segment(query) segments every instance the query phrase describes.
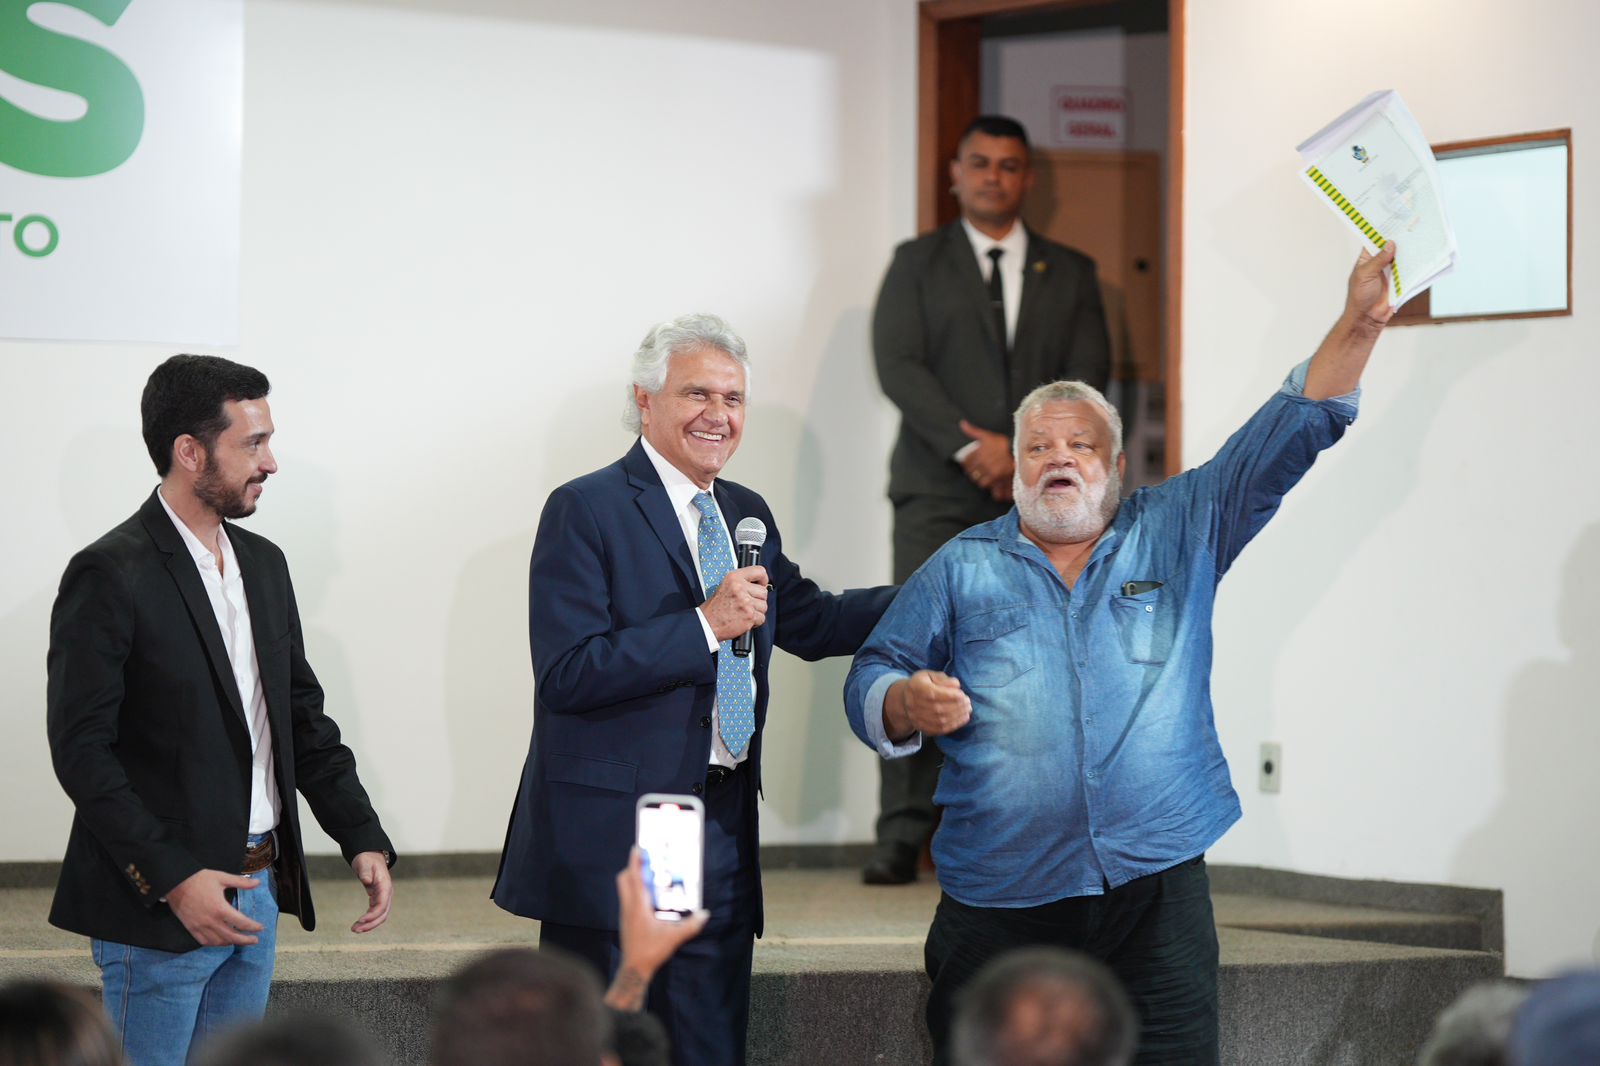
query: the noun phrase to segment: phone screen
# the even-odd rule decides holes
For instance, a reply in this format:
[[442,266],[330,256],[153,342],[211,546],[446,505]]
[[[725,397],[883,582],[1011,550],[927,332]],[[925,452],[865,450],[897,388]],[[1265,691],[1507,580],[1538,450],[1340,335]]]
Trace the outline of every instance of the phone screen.
[[641,798],[638,809],[637,840],[642,854],[644,879],[651,894],[656,917],[668,920],[678,920],[700,909],[702,905],[703,843],[703,806],[692,797],[650,795]]

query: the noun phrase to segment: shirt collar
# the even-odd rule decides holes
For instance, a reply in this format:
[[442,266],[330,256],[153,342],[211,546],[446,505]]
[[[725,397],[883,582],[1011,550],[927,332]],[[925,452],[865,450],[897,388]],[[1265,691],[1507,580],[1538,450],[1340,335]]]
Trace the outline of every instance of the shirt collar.
[[1026,254],[1027,244],[1027,231],[1020,219],[1014,220],[1010,229],[1004,238],[996,240],[980,232],[964,216],[960,222],[976,254],[982,259],[991,248],[999,247],[1005,251],[1006,257],[1001,261],[1016,264],[1021,263]]
[[680,511],[692,505],[693,498],[703,491],[712,492],[714,497],[714,481],[710,488],[703,490],[666,459],[641,435],[640,442],[646,455],[652,464],[661,480],[675,511]]
[[[163,508],[179,533],[197,566],[203,569],[214,569],[216,565],[216,555],[197,538],[166,501],[159,486],[156,495]],[[224,554],[224,562],[229,573],[237,573],[237,562],[226,532],[226,521],[219,523],[218,539]]]

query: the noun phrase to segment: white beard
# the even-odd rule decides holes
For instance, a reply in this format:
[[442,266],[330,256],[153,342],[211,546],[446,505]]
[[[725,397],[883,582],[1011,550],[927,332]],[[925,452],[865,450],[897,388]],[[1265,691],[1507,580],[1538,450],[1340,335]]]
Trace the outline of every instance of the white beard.
[[1014,475],[1013,493],[1022,526],[1040,539],[1052,543],[1078,543],[1096,538],[1108,527],[1120,504],[1120,473],[1112,466],[1103,482],[1093,488],[1085,488],[1080,475],[1075,470],[1070,474],[1079,485],[1077,492],[1061,496],[1045,495],[1043,488],[1053,472],[1046,471],[1031,488],[1023,484],[1020,471]]

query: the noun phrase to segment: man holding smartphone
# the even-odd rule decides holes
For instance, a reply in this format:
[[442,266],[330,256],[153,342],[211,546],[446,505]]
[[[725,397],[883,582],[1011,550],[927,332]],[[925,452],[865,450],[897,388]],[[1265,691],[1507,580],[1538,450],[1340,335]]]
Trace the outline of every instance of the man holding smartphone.
[[[763,928],[756,815],[762,728],[768,699],[767,666],[774,645],[807,660],[855,652],[896,591],[891,587],[827,594],[785,557],[772,513],[758,493],[719,477],[741,440],[748,389],[748,358],[743,340],[715,315],[686,315],[654,327],[635,354],[624,424],[640,437],[622,460],[555,489],[541,516],[530,568],[530,641],[536,684],[533,740],[514,805],[493,899],[510,912],[542,920],[541,941],[584,957],[608,979],[618,967],[617,896],[612,878],[633,844],[636,802],[644,793],[691,794],[705,803],[704,906],[711,914],[703,934],[685,945],[652,980],[646,1002],[667,1028],[678,1066],[744,1063],[753,940]],[[767,530],[757,565],[737,567],[730,530],[753,517]],[[733,640],[754,630],[750,654],[734,654]]]
[[951,1004],[983,964],[1013,948],[1041,944],[1083,951],[1103,959],[1124,983],[1141,1017],[1139,1064],[1216,1064],[1218,948],[1203,855],[1241,813],[1214,725],[1210,701],[1211,615],[1219,579],[1326,447],[1335,443],[1355,416],[1360,376],[1390,312],[1382,270],[1394,259],[1392,245],[1375,257],[1363,254],[1349,278],[1344,312],[1318,349],[1208,463],[1120,501],[1121,419],[1098,391],[1080,381],[1046,384],[1025,398],[1015,412],[1015,509],[955,537],[913,576],[858,655],[846,683],[847,712],[856,734],[887,758],[902,757],[936,735],[945,761],[936,798],[946,811],[932,845],[943,892],[924,951],[932,986],[926,1017],[939,1063],[947,1061]]

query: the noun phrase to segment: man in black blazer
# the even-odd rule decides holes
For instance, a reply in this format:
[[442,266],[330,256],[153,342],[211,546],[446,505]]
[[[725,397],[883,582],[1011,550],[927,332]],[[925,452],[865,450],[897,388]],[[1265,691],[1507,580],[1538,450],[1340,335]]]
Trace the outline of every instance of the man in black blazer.
[[334,722],[323,713],[323,693],[304,655],[302,630],[284,556],[274,544],[227,521],[253,514],[265,480],[275,472],[267,378],[254,369],[216,357],[179,355],[158,366],[147,383],[141,403],[143,437],[162,482],[136,514],[70,559],[52,613],[48,668],[48,732],[55,772],[76,809],[50,917],[52,924],[89,936],[102,976],[105,1001],[133,1066],[182,1066],[190,1047],[221,1027],[263,1014],[272,974],[276,919],[280,909],[315,927],[295,798],[298,787],[367,890],[370,906],[351,928],[360,934],[382,925],[389,911],[394,854]]
[[[970,526],[997,518],[1009,508],[1014,467],[1009,436],[1012,414],[1020,400],[1038,385],[1061,379],[1083,380],[1103,390],[1110,373],[1109,339],[1093,260],[1028,230],[1018,216],[1033,179],[1027,133],[1014,119],[981,115],[964,132],[950,166],[953,193],[960,204],[962,219],[898,247],[882,284],[873,319],[873,344],[880,386],[903,416],[890,461],[889,495],[894,508],[893,551],[894,581],[901,584],[943,543]],[[880,761],[880,803],[876,853],[862,873],[868,884],[898,884],[915,879],[917,857],[933,831],[939,758],[936,745],[928,745],[914,757]]]
[[[542,921],[541,942],[578,954],[609,979],[619,962],[615,871],[626,862],[635,833],[635,801],[645,793],[693,794],[705,803],[704,907],[711,913],[704,932],[683,946],[650,983],[646,1006],[667,1026],[677,1066],[716,1066],[744,1063],[753,941],[763,928],[757,826],[762,728],[768,701],[768,664],[774,645],[807,660],[854,653],[889,604],[894,588],[825,593],[785,556],[774,517],[759,494],[719,477],[740,442],[745,413],[748,359],[743,341],[716,315],[688,315],[656,326],[636,352],[625,425],[641,435],[622,460],[556,488],[544,505],[530,569],[530,642],[536,685],[533,738],[514,805],[493,898],[505,910]],[[729,534],[746,518],[758,518],[767,530],[758,565],[736,568]],[[749,657],[733,656],[729,642],[755,628]]]

